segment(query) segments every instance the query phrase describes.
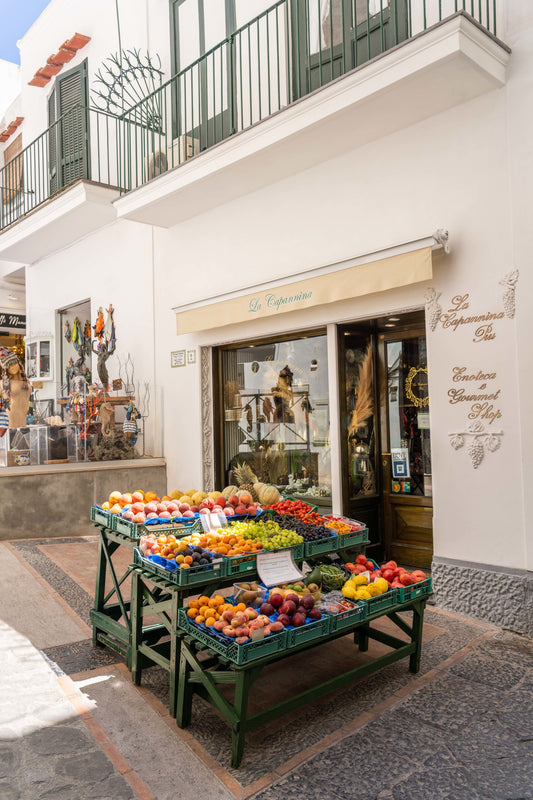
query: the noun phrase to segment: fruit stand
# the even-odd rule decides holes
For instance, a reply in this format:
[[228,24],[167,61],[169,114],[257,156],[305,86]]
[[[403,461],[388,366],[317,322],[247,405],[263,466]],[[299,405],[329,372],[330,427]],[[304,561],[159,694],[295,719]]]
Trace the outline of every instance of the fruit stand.
[[[417,569],[412,573],[390,561],[380,567],[365,555],[369,533],[362,523],[342,517],[319,516],[316,509],[289,497],[259,508],[246,491],[228,499],[228,515],[214,499],[205,495],[200,510],[180,517],[179,502],[174,508],[170,497],[150,512],[148,504],[135,522],[128,495],[121,495],[116,508],[94,506],[90,516],[100,533],[95,605],[91,613],[94,643],[105,644],[125,655],[134,683],[140,684],[143,669],[156,663],[169,672],[169,711],[182,728],[190,723],[193,695],[197,693],[220,710],[232,729],[232,766],[238,766],[243,754],[245,733],[272,719],[407,656],[413,673],[419,670],[424,609],[432,581]],[[352,668],[256,714],[248,716],[248,696],[262,670],[284,658],[347,635],[365,652],[370,638],[390,648],[390,652]],[[120,577],[112,559],[122,545],[129,549],[132,562]],[[408,642],[371,624],[385,616],[408,638]],[[234,702],[228,702],[219,687],[230,684],[235,686]],[[129,579],[132,601],[125,600],[123,588]],[[105,577],[111,577],[112,589],[105,593]],[[402,612],[413,613],[409,624]]]
[[[289,646],[278,647],[262,657],[240,665],[229,662],[194,633],[187,630],[184,613],[180,611],[181,648],[177,686],[177,725],[183,729],[191,722],[192,700],[195,692],[220,711],[232,729],[232,748],[231,765],[238,768],[243,755],[246,733],[284,714],[403,658],[409,657],[409,670],[417,673],[420,665],[423,619],[427,595],[396,605],[386,610],[372,612],[364,621],[354,620],[339,630],[329,631],[318,637]],[[367,650],[369,637],[388,646],[391,651],[365,664],[356,666],[328,681],[313,687],[252,716],[247,715],[248,699],[254,683],[263,671],[275,662],[350,633],[361,651]],[[410,636],[411,642],[406,642],[372,627],[371,622],[385,615],[401,630]],[[234,683],[235,693],[233,704],[225,698],[218,686]],[[401,611],[412,611],[413,618],[410,626],[397,614]],[[207,659],[200,661],[199,654],[202,650]]]

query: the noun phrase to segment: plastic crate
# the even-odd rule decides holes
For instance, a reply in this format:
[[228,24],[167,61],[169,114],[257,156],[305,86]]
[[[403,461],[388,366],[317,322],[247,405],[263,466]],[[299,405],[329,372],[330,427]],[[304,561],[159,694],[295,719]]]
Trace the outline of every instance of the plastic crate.
[[187,615],[185,609],[178,609],[178,627],[189,634],[202,643],[208,648],[225,658],[240,666],[268,655],[281,651],[286,647],[287,631],[285,630],[270,635],[259,641],[250,641],[242,644],[238,644],[227,637],[213,633],[205,626],[194,623]]
[[226,576],[226,566],[222,559],[217,559],[209,564],[195,566],[188,569],[177,568],[173,570],[169,570],[155,561],[151,558],[144,557],[137,548],[134,548],[134,564],[142,567],[147,571],[181,587],[192,586],[205,583]]
[[317,555],[335,550],[339,543],[339,538],[335,533],[333,535],[312,541],[304,541],[304,557],[308,557]]
[[188,523],[173,523],[171,522],[156,524],[134,523],[118,515],[113,515],[113,529],[118,532],[132,539],[139,539],[141,535],[154,534],[162,534],[173,533],[176,537],[180,537],[202,530],[201,522],[195,519]]
[[[228,556],[222,556],[227,566],[227,570],[226,574],[229,576],[244,574],[248,572],[257,570],[257,552],[246,555]],[[291,549],[294,560],[300,560],[304,558],[304,543],[281,549]],[[280,552],[279,551],[263,551],[266,552]]]
[[390,589],[383,594],[367,599],[361,599],[359,602],[366,604],[367,616],[372,615],[377,612],[380,612],[397,604],[398,603],[397,590],[395,589]]
[[[337,534],[339,550],[361,544],[369,544],[368,529],[365,528],[359,531],[350,532],[342,534]],[[367,560],[372,561],[372,558]]]
[[331,629],[331,615],[323,615],[322,619],[310,622],[306,622],[303,626],[295,628],[291,627],[286,628],[287,636],[287,645],[290,647],[310,641],[330,633]]
[[331,622],[331,633],[351,627],[354,624],[365,620],[367,615],[367,608],[362,601],[357,601],[357,603],[353,608],[334,614],[330,614]]
[[397,601],[402,603],[418,597],[431,594],[432,586],[431,578],[429,577],[424,580],[402,588],[396,588],[397,597]]
[[90,512],[90,517],[91,521],[104,526],[112,530],[113,529],[115,514],[112,514],[96,505],[91,507]]

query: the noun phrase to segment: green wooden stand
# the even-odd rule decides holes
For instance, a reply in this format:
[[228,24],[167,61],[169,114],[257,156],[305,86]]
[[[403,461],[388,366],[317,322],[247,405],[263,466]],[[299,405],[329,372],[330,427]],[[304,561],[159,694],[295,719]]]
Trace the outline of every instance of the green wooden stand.
[[[126,658],[127,666],[131,668],[132,656],[132,629],[130,601],[124,599],[122,592],[124,583],[132,578],[130,565],[120,576],[117,572],[113,557],[120,547],[127,547],[132,551],[138,545],[138,541],[101,525],[96,525],[99,531],[99,539],[94,606],[89,613],[93,628],[93,645],[106,645]],[[166,633],[165,627],[159,624],[144,627],[141,637],[153,641]],[[108,574],[112,580],[112,587],[106,594],[105,585]]]
[[[191,636],[183,635],[181,644],[177,690],[177,724],[184,729],[191,721],[193,693],[197,693],[221,712],[232,728],[232,750],[231,765],[238,768],[243,755],[246,733],[284,714],[371,673],[400,659],[409,657],[409,668],[413,673],[419,670],[421,653],[423,618],[427,597],[420,597],[371,616],[364,621],[342,630],[273,654],[241,666],[229,663]],[[282,659],[340,637],[350,632],[354,633],[354,640],[362,651],[367,650],[369,638],[387,645],[391,651],[363,665],[357,666],[323,683],[313,687],[252,716],[248,716],[248,700],[251,688],[265,667]],[[385,615],[402,631],[410,637],[410,643],[372,627],[372,621]],[[230,703],[219,690],[219,685],[233,684],[235,688],[234,702]],[[397,612],[411,610],[414,617],[410,626]],[[208,660],[203,660],[199,658],[200,651]]]

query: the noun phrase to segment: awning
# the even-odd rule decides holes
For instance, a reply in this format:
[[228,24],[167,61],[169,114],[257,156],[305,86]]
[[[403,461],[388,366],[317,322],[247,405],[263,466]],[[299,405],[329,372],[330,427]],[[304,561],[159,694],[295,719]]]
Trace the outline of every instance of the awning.
[[263,285],[254,290],[224,299],[211,298],[205,301],[175,309],[177,320],[177,333],[181,335],[225,326],[336,302],[388,290],[432,279],[432,244],[422,247],[375,260],[335,269],[326,273],[313,276],[302,276],[298,281],[267,286]]

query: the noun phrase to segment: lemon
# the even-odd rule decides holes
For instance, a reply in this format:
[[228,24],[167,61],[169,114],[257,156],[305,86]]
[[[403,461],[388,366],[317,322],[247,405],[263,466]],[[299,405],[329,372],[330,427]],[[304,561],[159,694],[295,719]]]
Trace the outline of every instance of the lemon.
[[367,586],[367,590],[368,592],[372,597],[380,595],[381,593],[380,589],[374,584],[376,583],[372,583]]
[[379,592],[381,595],[389,590],[389,585],[387,581],[383,578],[379,577],[374,581],[374,585],[378,587],[380,591]]
[[356,597],[356,591],[355,587],[350,586],[348,582],[342,589],[342,594],[349,599],[355,599]]
[[361,588],[356,591],[355,595],[355,599],[361,599],[368,600],[372,598],[372,596],[369,592],[366,588]]
[[367,585],[368,581],[367,577],[361,574],[362,575],[356,575],[351,578],[351,579],[356,586]]

